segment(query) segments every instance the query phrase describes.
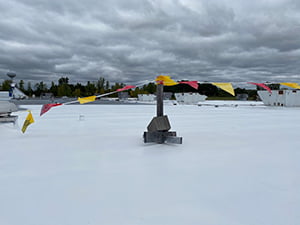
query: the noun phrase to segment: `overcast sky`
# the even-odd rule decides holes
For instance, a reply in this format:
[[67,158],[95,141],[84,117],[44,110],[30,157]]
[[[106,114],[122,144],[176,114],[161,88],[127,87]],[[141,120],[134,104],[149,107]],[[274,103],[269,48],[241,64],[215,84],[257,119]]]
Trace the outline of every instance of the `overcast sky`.
[[17,80],[55,82],[62,76],[68,76],[71,83],[91,81],[96,81],[100,76],[112,82],[122,82],[130,85],[143,80],[152,80],[159,74],[169,75],[176,80],[182,79],[215,82],[258,82],[273,81],[300,82],[300,0],[294,0],[172,0],[26,0],[0,0],[0,81],[6,80],[6,72],[16,72]]

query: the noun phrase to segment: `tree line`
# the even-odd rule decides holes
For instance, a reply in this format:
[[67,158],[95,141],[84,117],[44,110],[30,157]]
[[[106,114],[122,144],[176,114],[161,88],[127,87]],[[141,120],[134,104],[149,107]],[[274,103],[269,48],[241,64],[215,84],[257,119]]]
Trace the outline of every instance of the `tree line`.
[[[102,94],[112,92],[116,90],[125,86],[125,84],[116,82],[117,83],[112,84],[107,80],[101,76],[97,81],[92,82],[88,80],[86,84],[79,83],[73,84],[69,84],[69,78],[65,77],[59,78],[57,83],[51,81],[51,85],[49,87],[45,82],[41,81],[32,85],[31,82],[27,82],[27,85],[22,79],[17,83],[17,87],[22,91],[28,96],[34,96],[39,97],[46,93],[51,93],[55,97],[61,97],[65,96],[70,97],[81,97]],[[172,86],[164,86],[164,91],[167,92],[177,93],[180,92],[196,92],[209,97],[232,97],[230,94],[224,91],[209,83],[201,83],[197,90],[186,84],[180,84]],[[156,83],[151,82],[140,87],[127,91],[130,97],[136,97],[140,94],[154,94],[156,91]],[[236,94],[248,94],[249,99],[256,99],[258,87],[257,90],[252,89],[238,88],[234,89]],[[11,80],[6,80],[1,84],[0,82],[0,90],[6,91],[10,90]],[[111,96],[113,97],[117,97],[117,93]],[[279,87],[275,86],[271,89],[276,89]]]
[[[97,81],[92,82],[88,80],[86,84],[79,83],[73,84],[69,83],[69,77],[60,77],[57,83],[52,81],[50,86],[45,83],[46,82],[41,81],[33,85],[31,82],[27,82],[27,85],[22,79],[15,85],[28,96],[32,97],[33,96],[39,97],[46,93],[51,93],[55,97],[61,97],[65,96],[70,97],[79,97],[95,95],[99,94],[103,94],[115,91],[120,88],[124,87],[126,84],[117,82],[112,84],[107,80],[101,76]],[[155,83],[150,83],[142,86],[143,87],[138,87],[132,90],[128,90],[129,96],[133,97],[137,97],[138,94],[152,94],[156,91],[156,87]],[[0,91],[10,91],[12,81],[10,80],[4,80],[0,86]],[[118,95],[113,93],[112,97],[116,97]]]

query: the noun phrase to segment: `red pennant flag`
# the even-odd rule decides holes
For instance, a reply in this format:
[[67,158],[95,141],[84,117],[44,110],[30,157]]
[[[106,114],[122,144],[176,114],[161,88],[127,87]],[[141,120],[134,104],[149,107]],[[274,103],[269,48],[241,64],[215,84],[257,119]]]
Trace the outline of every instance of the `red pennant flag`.
[[264,84],[263,83],[259,83],[247,82],[247,83],[259,86],[265,89],[271,94],[272,92],[270,88]]
[[179,83],[183,84],[187,84],[194,88],[198,90],[198,85],[199,87],[198,82],[199,81],[180,81]]
[[44,104],[41,110],[40,115],[41,116],[48,111],[53,107],[63,105],[60,103],[51,103],[49,104]]
[[135,86],[128,85],[122,88],[116,90],[118,91],[118,92],[130,89],[137,87]]

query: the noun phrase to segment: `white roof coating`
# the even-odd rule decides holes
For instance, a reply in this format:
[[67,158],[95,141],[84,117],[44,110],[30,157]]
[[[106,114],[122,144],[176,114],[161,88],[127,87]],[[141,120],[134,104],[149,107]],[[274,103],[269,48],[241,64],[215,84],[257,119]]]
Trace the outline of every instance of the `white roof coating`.
[[41,105],[25,106],[31,110],[36,122],[29,126],[24,135],[20,130],[27,115],[26,111],[13,113],[20,116],[16,128],[11,124],[0,124],[0,223],[4,225],[80,225],[85,224],[126,225],[180,225],[184,224],[227,225],[242,225],[265,224],[279,225],[300,224],[300,153],[299,149],[300,143],[300,108],[267,107],[257,103],[240,105],[235,102],[215,102],[211,103],[222,107],[187,105],[165,105],[164,110],[169,119],[173,130],[183,137],[183,145],[167,144],[143,144],[142,135],[156,111],[156,105],[68,105],[55,107],[41,117],[39,116]]

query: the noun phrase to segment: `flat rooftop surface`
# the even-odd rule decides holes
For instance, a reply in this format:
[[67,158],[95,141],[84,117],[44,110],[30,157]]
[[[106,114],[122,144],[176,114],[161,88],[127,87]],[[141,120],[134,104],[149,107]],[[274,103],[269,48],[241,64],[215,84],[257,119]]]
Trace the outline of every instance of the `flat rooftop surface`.
[[193,225],[197,224],[212,225],[293,225],[300,224],[300,137],[300,108],[268,107],[255,103],[224,102],[220,101],[207,102],[201,106],[191,105],[165,105],[164,109],[169,118],[173,131],[183,138],[183,144],[143,144],[142,134],[156,112],[156,105],[66,105],[53,108],[41,117],[39,116],[41,105],[28,105],[20,107],[31,109],[35,122],[29,126],[25,134],[20,131],[27,114],[24,110],[13,114],[19,116],[17,125],[0,123],[0,224],[7,225],[122,225]]

